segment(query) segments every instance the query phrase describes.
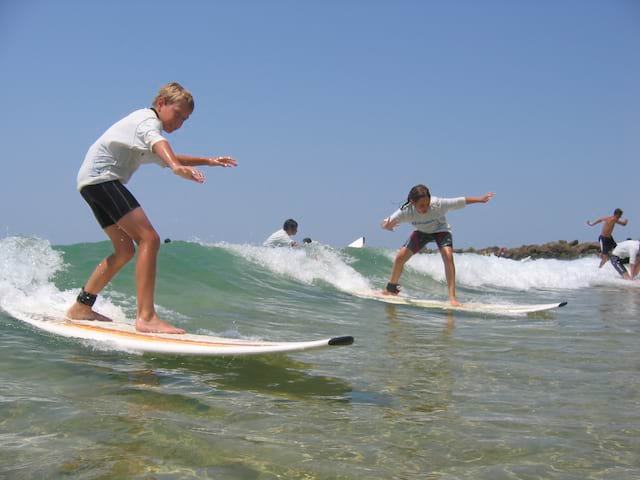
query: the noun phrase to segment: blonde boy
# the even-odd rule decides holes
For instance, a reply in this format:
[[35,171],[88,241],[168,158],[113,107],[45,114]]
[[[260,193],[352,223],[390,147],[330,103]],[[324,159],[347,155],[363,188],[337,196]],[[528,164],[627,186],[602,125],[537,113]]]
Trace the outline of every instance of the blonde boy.
[[170,168],[173,173],[185,179],[200,183],[204,183],[204,175],[194,166],[236,166],[237,162],[231,157],[198,157],[175,154],[168,142],[161,134],[163,130],[170,133],[179,129],[195,109],[192,95],[178,83],[172,82],[163,86],[154,99],[153,107],[137,110],[114,124],[89,148],[77,177],[77,188],[92,210],[99,224],[113,244],[114,252],[100,263],[89,278],[75,302],[67,311],[67,318],[76,319],[111,321],[93,309],[97,295],[135,254],[135,243],[139,247],[136,265],[137,308],[136,329],[141,332],[184,333],[182,329],[175,327],[158,317],[154,305],[157,254],[160,246],[160,238],[139,203],[124,185],[141,164],[153,163]]

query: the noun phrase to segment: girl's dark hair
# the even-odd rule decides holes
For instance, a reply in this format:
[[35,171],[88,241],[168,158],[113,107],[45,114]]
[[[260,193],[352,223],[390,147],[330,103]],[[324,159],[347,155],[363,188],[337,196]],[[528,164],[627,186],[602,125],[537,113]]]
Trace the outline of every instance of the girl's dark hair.
[[413,201],[414,202],[420,199],[425,197],[429,198],[431,197],[429,189],[423,184],[418,184],[411,189],[408,195],[407,200],[401,207],[402,210]]

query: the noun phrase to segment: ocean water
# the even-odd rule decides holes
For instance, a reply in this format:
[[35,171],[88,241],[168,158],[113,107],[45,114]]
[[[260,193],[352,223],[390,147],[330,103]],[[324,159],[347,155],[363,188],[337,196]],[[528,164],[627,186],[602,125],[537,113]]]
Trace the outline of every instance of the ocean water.
[[[9,237],[0,239],[0,479],[440,479],[640,479],[640,282],[622,282],[609,265],[599,270],[597,257],[571,261],[539,260],[524,262],[467,254],[456,255],[460,300],[525,304],[568,301],[567,307],[534,316],[509,317],[435,312],[413,307],[394,306],[355,297],[353,292],[385,285],[395,252],[384,249],[335,249],[319,245],[297,249],[268,249],[256,246],[175,241],[160,248],[156,302],[160,313],[173,323],[194,332],[255,339],[294,340],[353,334],[356,340],[353,346],[283,355],[225,358],[202,358],[131,354],[98,344],[57,337],[35,330],[15,317],[26,314],[64,312],[97,262],[111,250],[106,242],[56,247],[39,238]],[[419,297],[447,299],[442,262],[437,254],[413,257],[401,281],[405,291]],[[99,298],[95,308],[120,321],[132,322],[135,311],[133,265],[127,266]]]

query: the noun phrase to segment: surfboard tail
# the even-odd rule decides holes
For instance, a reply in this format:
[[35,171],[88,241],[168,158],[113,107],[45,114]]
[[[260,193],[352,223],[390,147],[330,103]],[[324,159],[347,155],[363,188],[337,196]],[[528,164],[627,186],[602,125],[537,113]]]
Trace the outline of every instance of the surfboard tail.
[[337,337],[334,337],[329,340],[328,345],[333,346],[335,346],[350,345],[354,343],[354,337],[352,336],[341,336]]

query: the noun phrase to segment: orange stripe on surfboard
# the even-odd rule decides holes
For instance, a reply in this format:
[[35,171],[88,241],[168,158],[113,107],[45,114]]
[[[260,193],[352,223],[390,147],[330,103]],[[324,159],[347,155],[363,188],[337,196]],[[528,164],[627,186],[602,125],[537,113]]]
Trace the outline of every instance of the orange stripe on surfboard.
[[186,345],[225,347],[253,347],[270,346],[270,344],[258,343],[231,343],[213,342],[176,338],[169,338],[156,336],[151,334],[128,332],[90,325],[79,324],[72,322],[65,322],[63,325],[86,330],[106,333],[123,337],[133,338],[137,340],[143,340],[152,342],[171,343]]

